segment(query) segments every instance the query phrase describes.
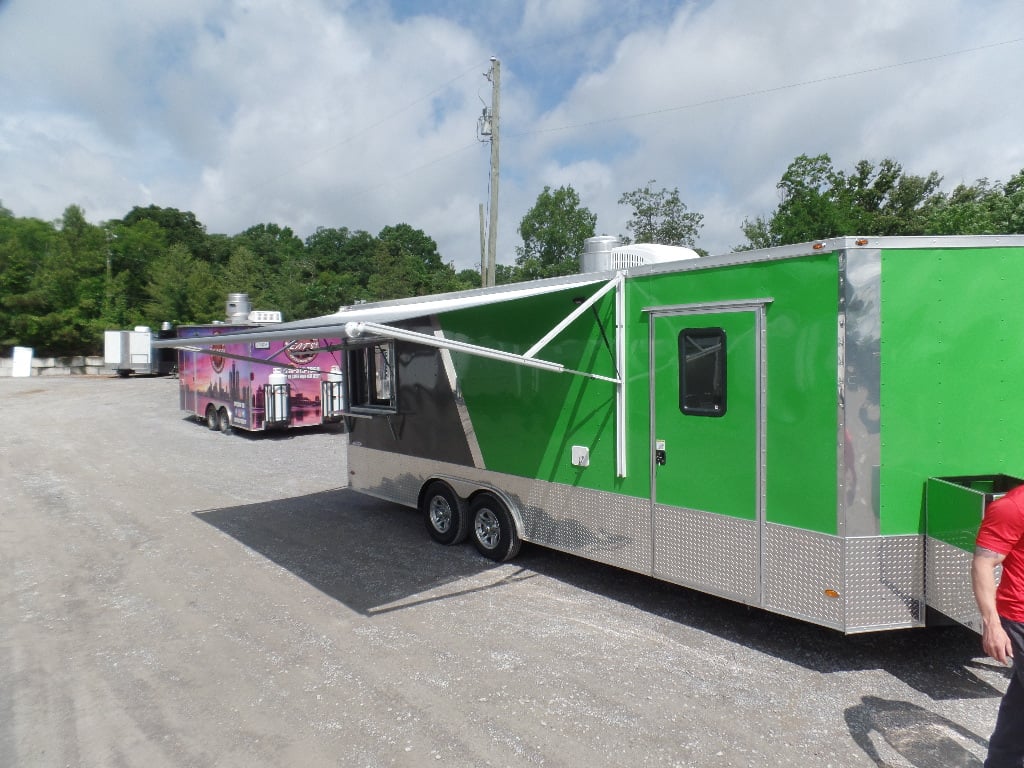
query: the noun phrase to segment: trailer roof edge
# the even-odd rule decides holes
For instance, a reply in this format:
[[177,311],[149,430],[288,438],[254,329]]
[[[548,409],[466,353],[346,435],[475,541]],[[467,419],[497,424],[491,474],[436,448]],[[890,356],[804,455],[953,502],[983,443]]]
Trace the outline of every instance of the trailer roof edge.
[[914,249],[942,247],[955,249],[1005,247],[1024,247],[1024,235],[928,235],[924,236],[881,236],[869,237],[845,236],[761,249],[723,253],[695,259],[639,266],[626,270],[626,277],[633,277],[755,263],[803,257],[846,250],[877,249]]

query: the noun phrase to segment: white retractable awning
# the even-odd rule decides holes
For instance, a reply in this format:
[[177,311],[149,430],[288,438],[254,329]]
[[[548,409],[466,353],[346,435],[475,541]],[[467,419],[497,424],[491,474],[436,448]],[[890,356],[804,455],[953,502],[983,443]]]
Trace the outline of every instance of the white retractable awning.
[[154,347],[204,346],[237,342],[292,339],[299,333],[305,336],[316,336],[321,338],[344,337],[346,324],[365,322],[383,324],[470,308],[507,302],[523,298],[557,292],[608,281],[614,276],[605,272],[506,285],[488,288],[343,307],[338,312],[313,318],[240,330],[211,337],[159,340],[153,342]]
[[[217,335],[153,341],[155,348],[175,348],[203,352],[214,345],[315,337],[323,339],[391,338],[559,373],[567,373],[609,382],[616,386],[617,475],[625,477],[625,379],[622,373],[625,353],[623,336],[624,310],[623,274],[598,273],[426,297],[346,307],[333,314],[287,323],[267,325]],[[520,354],[389,325],[407,319],[427,317],[458,310],[489,305],[602,283],[606,283],[580,304],[525,353]],[[616,295],[614,360],[616,376],[612,377],[566,368],[563,364],[536,358],[537,354],[575,320],[606,294],[614,290]]]

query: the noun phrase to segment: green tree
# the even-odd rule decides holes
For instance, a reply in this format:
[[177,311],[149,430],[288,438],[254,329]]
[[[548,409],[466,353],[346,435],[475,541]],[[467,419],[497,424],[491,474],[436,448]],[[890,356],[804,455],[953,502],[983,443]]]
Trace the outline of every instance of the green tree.
[[144,307],[148,297],[146,290],[150,265],[165,254],[168,247],[166,231],[155,220],[143,218],[129,225],[120,220],[110,221],[104,226],[107,252],[107,276],[105,288],[103,319],[110,328],[123,328],[145,323]]
[[160,322],[169,321],[176,325],[192,323],[204,323],[223,318],[225,295],[218,289],[211,266],[207,262],[196,259],[185,245],[179,243],[171,246],[163,257],[153,263],[147,288],[150,300],[147,306],[147,314]]
[[585,240],[595,234],[596,215],[581,205],[579,196],[572,186],[566,185],[552,191],[550,186],[545,186],[533,206],[522,218],[518,231],[524,243],[516,248],[520,279],[531,279],[577,273],[579,269],[579,257],[583,250]]
[[225,254],[222,249],[211,248],[211,242],[206,233],[206,228],[196,217],[193,212],[151,205],[144,208],[136,206],[121,220],[125,226],[132,226],[142,221],[152,221],[164,231],[167,245],[179,244],[185,246],[195,257],[213,263],[220,263],[215,257],[219,255],[226,259],[229,254]]
[[778,207],[770,216],[744,221],[741,228],[748,242],[739,248],[760,248],[845,235],[900,235],[921,234],[926,230],[929,212],[940,198],[941,177],[936,171],[924,176],[907,175],[896,161],[884,158],[877,166],[866,160],[860,160],[849,174],[835,169],[828,154],[813,156],[799,155],[787,168],[777,186],[781,197]]
[[630,206],[633,211],[626,228],[632,233],[631,239],[636,242],[656,243],[679,246],[694,247],[699,233],[703,226],[703,214],[688,211],[687,206],[680,200],[678,188],[655,191],[651,188],[655,181],[651,180],[643,187],[623,194],[617,203]]
[[387,299],[423,295],[454,290],[462,287],[451,264],[443,264],[434,240],[421,231],[405,223],[383,228],[378,236],[374,257],[374,271],[367,283],[368,292],[374,299]]
[[397,225],[384,227],[377,236],[378,241],[390,249],[400,251],[416,258],[428,272],[441,269],[443,265],[436,242],[421,230],[415,229],[405,222]]
[[10,347],[17,345],[33,346],[42,351],[38,343],[40,339],[34,330],[37,325],[36,318],[49,311],[49,301],[44,288],[36,278],[45,263],[51,261],[50,253],[57,248],[60,237],[53,223],[37,219],[19,218],[4,214],[0,216],[0,345],[5,353]]
[[304,301],[300,311],[305,318],[332,312],[342,306],[369,298],[367,285],[374,269],[375,237],[364,231],[351,231],[347,228],[330,228],[320,227],[305,240],[306,268]]
[[1004,184],[999,182],[991,183],[983,177],[971,185],[960,184],[948,195],[934,201],[927,211],[926,234],[1003,234],[1024,233],[1024,169]]
[[840,199],[845,185],[842,175],[836,172],[828,155],[823,154],[813,157],[802,155],[796,158],[786,170],[777,186],[782,198],[770,221],[769,230],[774,244],[793,243],[845,234],[848,218]]
[[522,269],[517,266],[497,263],[495,266],[495,285],[502,285],[520,282],[527,279],[524,275]]
[[[457,277],[464,289],[478,288],[482,285],[480,268],[474,269],[465,269],[461,270],[457,273]],[[498,265],[496,265],[496,273]]]
[[[255,273],[250,299],[264,308],[280,310],[285,317],[294,318],[299,314],[304,288],[303,283],[309,271],[305,263],[304,243],[290,228],[271,223],[264,223],[250,227],[232,238],[232,259],[237,254],[239,247],[244,247],[251,255],[246,257]],[[241,292],[237,289],[222,283],[222,292]]]

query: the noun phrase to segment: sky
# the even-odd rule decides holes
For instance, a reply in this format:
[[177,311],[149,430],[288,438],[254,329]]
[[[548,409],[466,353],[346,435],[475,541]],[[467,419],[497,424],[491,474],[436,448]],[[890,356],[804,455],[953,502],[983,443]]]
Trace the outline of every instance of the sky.
[[460,270],[480,265],[480,204],[489,205],[490,144],[477,135],[479,116],[492,99],[491,58],[500,66],[497,261],[515,263],[518,225],[544,188],[571,185],[597,218],[597,234],[626,234],[630,210],[617,200],[653,180],[653,189],[677,189],[688,209],[705,217],[697,246],[721,254],[743,243],[742,221],[770,215],[779,202],[777,182],[796,156],[828,153],[838,169],[849,170],[860,160],[895,159],[908,174],[941,173],[944,190],[982,178],[1005,181],[1024,167],[1024,4],[1019,0],[707,0],[693,2],[661,0],[113,0],[0,0],[0,203],[18,216],[57,220],[68,205],[80,205],[93,224],[122,217],[135,206],[155,205],[192,211],[211,233],[234,234],[259,223],[277,223],[304,238],[324,226],[376,232],[404,222],[434,237],[444,260]]

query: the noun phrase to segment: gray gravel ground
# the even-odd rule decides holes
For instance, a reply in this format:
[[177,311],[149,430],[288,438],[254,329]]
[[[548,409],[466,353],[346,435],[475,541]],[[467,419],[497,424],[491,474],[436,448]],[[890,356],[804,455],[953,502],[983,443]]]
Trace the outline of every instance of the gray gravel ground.
[[344,434],[330,428],[280,436],[211,433],[178,412],[175,379],[60,378],[0,379],[0,767],[15,766],[564,766],[979,766],[1007,675],[981,656],[977,636],[955,627],[849,637],[536,547],[525,546],[517,561],[496,566],[467,547],[434,546],[415,512],[345,490]]

